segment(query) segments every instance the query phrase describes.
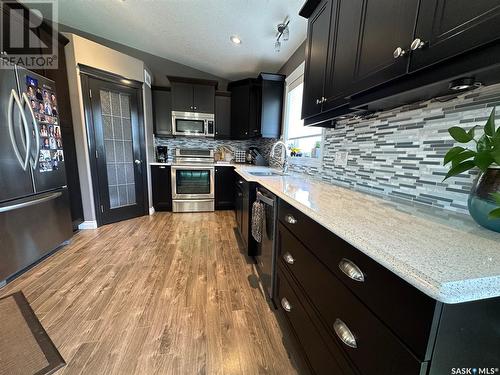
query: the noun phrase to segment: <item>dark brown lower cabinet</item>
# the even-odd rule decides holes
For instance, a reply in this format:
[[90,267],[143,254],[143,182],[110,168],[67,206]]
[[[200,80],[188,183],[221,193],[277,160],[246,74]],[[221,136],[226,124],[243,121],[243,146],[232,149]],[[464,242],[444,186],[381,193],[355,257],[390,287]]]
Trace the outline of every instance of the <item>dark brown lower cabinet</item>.
[[152,190],[153,200],[153,206],[156,211],[172,211],[172,202],[171,179],[171,170],[170,166],[164,165],[152,165],[151,168]]
[[411,375],[436,375],[457,373],[454,368],[477,369],[475,373],[491,374],[499,367],[500,351],[499,329],[500,325],[500,298],[446,305],[427,296],[284,201],[279,199],[276,243],[277,253],[277,285],[273,299],[280,315],[287,323],[285,328],[295,340],[294,351],[301,353],[308,368],[312,374]]
[[252,205],[255,200],[256,195],[254,182],[249,182],[240,176],[237,176],[235,183],[235,212],[237,224],[237,229],[243,243],[245,253],[250,256],[255,255],[256,247],[256,243],[251,234],[251,215]]
[[235,172],[233,166],[216,166],[215,169],[215,210],[229,210],[234,209],[235,205]]

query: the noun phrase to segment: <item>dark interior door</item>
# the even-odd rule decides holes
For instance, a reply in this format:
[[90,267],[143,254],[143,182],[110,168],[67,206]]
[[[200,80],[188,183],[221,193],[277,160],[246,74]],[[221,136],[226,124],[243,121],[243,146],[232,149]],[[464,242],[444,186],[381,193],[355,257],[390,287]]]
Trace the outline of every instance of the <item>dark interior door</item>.
[[425,67],[434,63],[491,42],[500,38],[500,2],[496,0],[482,0],[478,1],[462,0],[422,0],[421,2],[415,36],[423,43],[413,45],[417,49],[412,53],[411,64],[411,70],[416,70]]
[[98,191],[93,193],[98,195],[96,211],[100,217],[100,223],[105,224],[144,215],[145,211],[144,197],[145,195],[143,157],[145,152],[140,129],[139,114],[139,89],[125,86],[93,78],[89,78],[96,155],[96,171],[98,182]]
[[355,75],[353,84],[358,92],[368,89],[396,78],[407,73],[408,66],[410,45],[413,39],[414,29],[419,0],[365,0],[363,4],[362,13],[358,18],[352,20],[353,23],[358,23],[360,32],[359,36]]
[[312,116],[321,112],[321,101],[323,94],[327,62],[329,36],[331,15],[331,0],[323,0],[309,20],[308,25],[308,32],[306,49],[306,56],[304,78],[304,88],[302,108],[302,118],[306,118]]

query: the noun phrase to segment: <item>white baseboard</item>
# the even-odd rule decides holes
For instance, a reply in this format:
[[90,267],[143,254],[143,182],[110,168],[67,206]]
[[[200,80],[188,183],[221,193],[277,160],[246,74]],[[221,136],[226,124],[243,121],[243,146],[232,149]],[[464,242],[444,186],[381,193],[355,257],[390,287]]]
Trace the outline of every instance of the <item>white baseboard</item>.
[[79,224],[78,229],[82,230],[91,229],[96,229],[97,227],[97,222],[95,221],[84,221],[83,223]]
[[155,212],[155,211],[154,207],[150,207],[149,210],[149,215],[153,215]]

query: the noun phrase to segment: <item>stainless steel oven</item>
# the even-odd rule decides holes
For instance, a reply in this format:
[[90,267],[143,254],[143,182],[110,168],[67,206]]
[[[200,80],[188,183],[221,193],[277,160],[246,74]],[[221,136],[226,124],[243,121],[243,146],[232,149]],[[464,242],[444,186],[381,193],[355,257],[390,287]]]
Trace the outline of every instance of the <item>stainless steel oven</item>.
[[203,137],[215,137],[215,118],[214,114],[187,112],[172,111],[172,120],[173,134],[177,135]]
[[213,150],[191,149],[176,149],[175,153],[174,162],[171,168],[172,194],[173,212],[187,212],[214,211],[215,185],[214,180],[215,168],[213,164]]

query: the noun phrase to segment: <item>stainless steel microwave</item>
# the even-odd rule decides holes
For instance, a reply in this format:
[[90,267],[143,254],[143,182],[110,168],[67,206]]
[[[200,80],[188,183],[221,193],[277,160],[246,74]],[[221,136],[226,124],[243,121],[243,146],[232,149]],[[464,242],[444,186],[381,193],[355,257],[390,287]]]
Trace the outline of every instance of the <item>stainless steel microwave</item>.
[[172,131],[173,135],[177,135],[201,137],[215,137],[215,123],[214,114],[188,112],[172,111]]

